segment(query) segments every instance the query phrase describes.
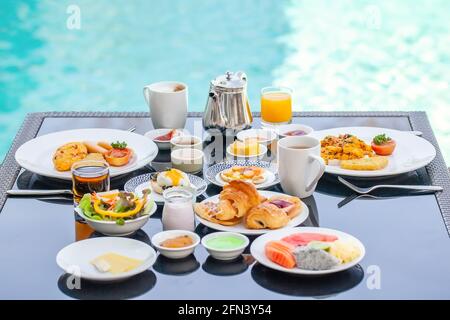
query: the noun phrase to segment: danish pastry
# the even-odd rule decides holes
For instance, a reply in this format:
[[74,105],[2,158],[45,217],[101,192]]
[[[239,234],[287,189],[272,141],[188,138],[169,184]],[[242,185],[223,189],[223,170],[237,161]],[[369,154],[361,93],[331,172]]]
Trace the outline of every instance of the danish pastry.
[[264,202],[259,205],[251,209],[248,213],[244,219],[245,224],[247,228],[252,229],[277,229],[285,226],[289,223],[290,219],[288,215],[283,210],[279,208],[275,205],[269,202]]

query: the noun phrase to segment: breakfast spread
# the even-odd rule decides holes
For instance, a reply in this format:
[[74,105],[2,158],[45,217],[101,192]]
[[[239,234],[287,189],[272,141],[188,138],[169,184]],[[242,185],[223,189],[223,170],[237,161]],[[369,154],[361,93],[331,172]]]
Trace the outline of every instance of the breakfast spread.
[[307,270],[328,270],[336,267],[340,265],[348,263],[358,258],[361,253],[357,245],[350,241],[346,240],[340,240],[337,236],[317,233],[296,233],[278,240],[273,240],[266,243],[265,248],[265,255],[271,261],[287,269],[297,268]]
[[140,217],[144,215],[148,215],[153,206],[153,201],[149,199],[148,195],[150,191],[145,189],[142,197],[138,197],[136,194],[128,192],[114,190],[109,192],[86,194],[80,200],[79,207],[85,218],[100,221],[113,221],[118,225],[124,225],[127,220],[132,220]]
[[166,171],[156,173],[151,176],[151,180],[150,182],[152,190],[161,195],[166,189],[173,187],[187,187],[191,186],[188,175],[184,172],[177,169],[173,168]]
[[243,222],[246,228],[251,229],[277,229],[285,226],[295,217],[301,212],[301,201],[296,197],[285,195],[272,197],[268,199],[260,195],[254,185],[251,183],[239,180],[234,180],[224,186],[219,196],[219,202],[213,202],[207,201],[194,204],[194,210],[197,215],[208,221],[222,225],[231,226]]
[[99,272],[104,273],[108,272],[114,274],[118,274],[131,271],[136,268],[140,266],[143,262],[142,260],[132,258],[121,255],[113,252],[109,252],[93,259],[91,263]]
[[234,166],[221,172],[220,176],[223,181],[228,182],[235,180],[241,180],[254,183],[255,184],[260,184],[266,181],[265,172],[266,171],[264,168],[253,166]]
[[116,142],[110,143],[102,141],[97,143],[88,141],[82,142],[70,142],[58,147],[53,156],[53,162],[54,166],[57,171],[66,171],[70,170],[73,164],[80,161],[85,160],[106,161],[109,165],[117,167],[127,165],[133,155],[132,149],[128,148],[126,142]]
[[181,248],[185,247],[190,246],[194,243],[193,239],[189,236],[187,235],[183,235],[173,238],[167,239],[160,243],[161,248],[162,247],[169,248]]

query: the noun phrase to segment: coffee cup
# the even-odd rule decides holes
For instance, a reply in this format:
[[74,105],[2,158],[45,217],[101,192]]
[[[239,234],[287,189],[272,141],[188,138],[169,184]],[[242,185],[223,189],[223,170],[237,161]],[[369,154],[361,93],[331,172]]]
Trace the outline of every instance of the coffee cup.
[[320,156],[321,145],[318,139],[308,136],[294,136],[282,138],[278,142],[278,170],[281,187],[287,193],[302,198],[308,197],[315,191],[318,181],[322,176],[325,170],[325,162]]
[[164,81],[151,84],[144,87],[143,91],[145,99],[149,107],[152,124],[155,129],[165,128],[174,129],[179,129],[184,128],[187,119],[188,101],[188,88],[186,84],[180,82],[170,81]]
[[186,135],[182,136],[177,136],[173,138],[170,140],[171,148],[172,151],[179,149],[195,149],[202,150],[203,148],[203,142],[201,138],[196,136],[190,135]]

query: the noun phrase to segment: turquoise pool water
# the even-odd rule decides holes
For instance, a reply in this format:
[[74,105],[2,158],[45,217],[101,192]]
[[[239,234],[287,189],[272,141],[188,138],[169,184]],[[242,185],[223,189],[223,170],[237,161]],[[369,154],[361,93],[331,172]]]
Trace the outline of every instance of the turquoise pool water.
[[[132,1],[106,0],[34,1],[2,0],[0,14],[0,157],[1,160],[26,113],[35,111],[64,110],[147,110],[142,94],[143,85],[160,80],[180,80],[190,86],[190,111],[203,111],[210,79],[227,70],[244,70],[249,76],[249,95],[252,109],[259,110],[259,88],[272,84],[287,85],[295,89],[295,109],[303,110],[426,110],[446,156],[450,161],[450,23],[450,3],[445,0],[411,1],[407,0],[375,1],[318,0],[310,1],[229,0],[225,1],[175,0]],[[68,8],[75,4],[80,11],[80,29],[67,29]]]

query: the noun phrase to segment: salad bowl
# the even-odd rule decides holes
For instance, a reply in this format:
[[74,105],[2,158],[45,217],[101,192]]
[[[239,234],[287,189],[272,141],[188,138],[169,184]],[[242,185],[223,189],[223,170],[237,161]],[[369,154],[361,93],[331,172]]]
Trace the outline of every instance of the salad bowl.
[[[79,205],[75,209],[76,213],[85,220],[88,225],[96,231],[105,235],[112,236],[124,236],[132,234],[144,226],[148,221],[151,215],[155,213],[157,209],[157,206],[149,194],[145,194],[141,198],[135,197],[146,204],[142,205],[142,209],[132,216],[115,218],[101,215],[96,212],[96,208],[92,204],[92,195],[86,193],[81,200]],[[118,214],[125,216],[127,208],[125,208]],[[107,196],[112,195],[109,191]],[[103,194],[99,194],[101,198]],[[120,194],[120,191],[115,194]]]

